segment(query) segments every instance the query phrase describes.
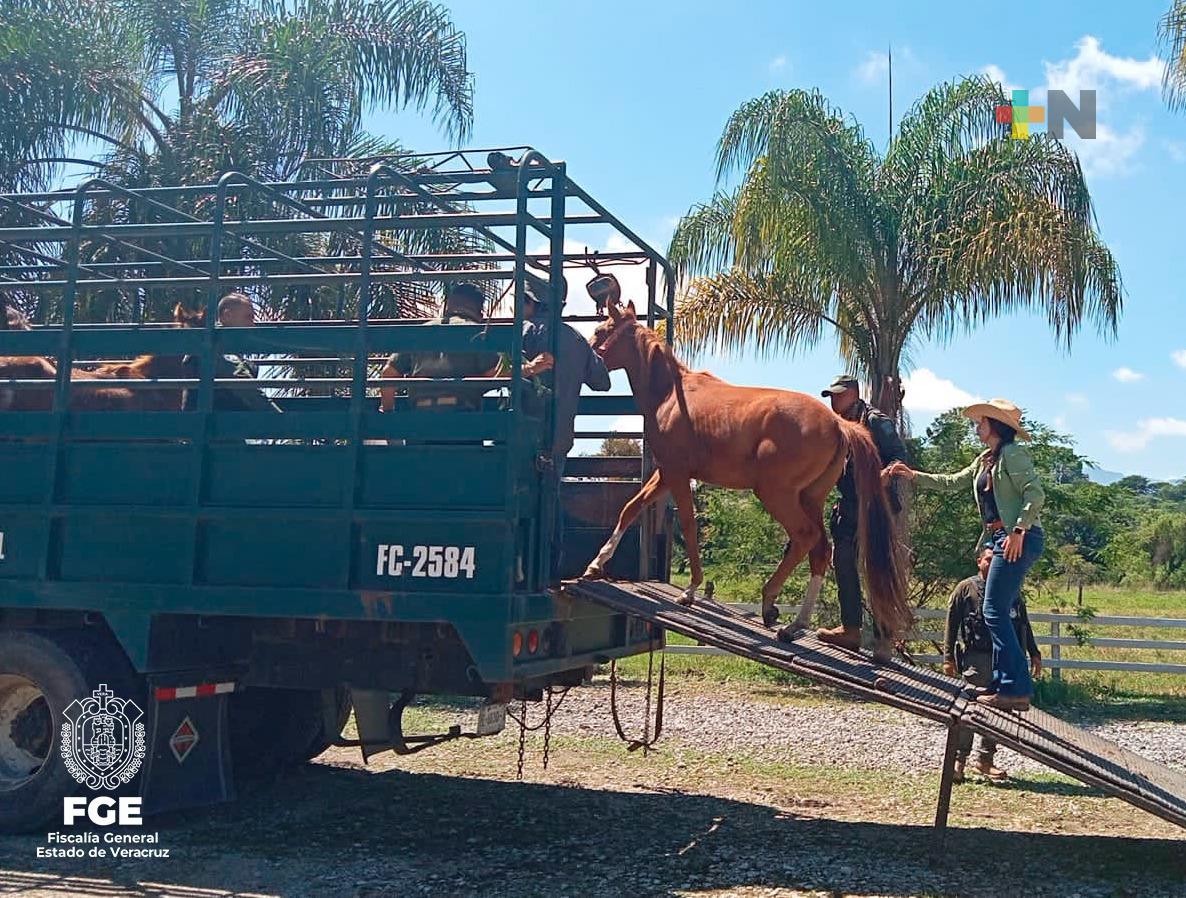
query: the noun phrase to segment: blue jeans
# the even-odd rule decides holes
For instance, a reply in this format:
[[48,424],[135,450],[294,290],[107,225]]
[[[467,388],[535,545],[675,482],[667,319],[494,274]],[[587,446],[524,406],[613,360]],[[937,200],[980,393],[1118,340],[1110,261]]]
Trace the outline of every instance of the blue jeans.
[[993,643],[993,687],[1000,695],[1012,697],[1029,697],[1034,689],[1027,658],[1018,640],[1011,615],[1020,598],[1022,582],[1026,574],[1042,554],[1045,541],[1044,532],[1040,526],[1034,526],[1025,535],[1021,558],[1014,562],[1007,562],[1003,556],[1006,531],[1000,530],[993,534],[992,541],[993,557],[987,578],[982,613]]

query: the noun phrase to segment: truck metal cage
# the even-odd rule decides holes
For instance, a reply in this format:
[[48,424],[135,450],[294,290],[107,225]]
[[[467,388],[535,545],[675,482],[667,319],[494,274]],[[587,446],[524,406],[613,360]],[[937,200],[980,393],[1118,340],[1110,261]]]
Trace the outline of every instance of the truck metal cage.
[[[555,492],[540,470],[551,451],[555,401],[522,375],[524,282],[534,276],[559,300],[561,272],[586,268],[588,246],[602,246],[598,266],[642,266],[646,295],[632,296],[650,324],[671,323],[673,280],[666,260],[569,177],[565,166],[526,146],[390,157],[306,161],[292,182],[262,183],[235,171],[206,186],[132,189],[94,178],[69,191],[0,196],[0,294],[15,313],[0,332],[0,357],[48,361],[48,373],[10,367],[0,391],[0,607],[101,609],[138,669],[150,668],[149,621],[155,614],[209,614],[440,621],[489,621],[491,608],[513,603],[516,616],[548,618],[546,592]],[[380,388],[417,389],[419,379],[380,377],[381,361],[390,354],[476,352],[500,353],[506,360],[504,376],[481,379],[487,391],[478,410],[444,413],[398,404],[394,415],[379,412]],[[463,281],[481,285],[495,311],[485,324],[443,326],[430,321],[448,285]],[[249,294],[266,318],[253,327],[215,327],[218,300],[232,290]],[[574,466],[599,497],[615,477],[636,484],[645,474],[646,452],[635,462]],[[626,576],[656,576],[652,516],[645,521]],[[582,415],[634,415],[630,396],[583,397]],[[262,389],[279,411],[240,410],[222,398]],[[226,356],[255,359],[259,379],[222,376],[217,369]],[[474,663],[499,663],[506,649],[469,634]],[[172,319],[175,305],[206,313],[200,326],[178,327]],[[588,325],[594,314],[566,314],[552,301],[553,319]],[[604,436],[607,429],[593,426],[577,437]],[[602,538],[597,520],[585,536]]]

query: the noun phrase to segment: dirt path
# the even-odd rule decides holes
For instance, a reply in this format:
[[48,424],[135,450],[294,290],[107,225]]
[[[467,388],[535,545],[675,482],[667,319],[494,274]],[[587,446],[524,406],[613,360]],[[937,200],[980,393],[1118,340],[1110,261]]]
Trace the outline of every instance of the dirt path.
[[[0,841],[0,895],[106,898],[205,898],[254,895],[329,898],[402,898],[413,895],[554,896],[716,895],[1005,896],[1186,896],[1186,833],[1059,776],[1026,773],[1008,789],[969,784],[956,790],[947,850],[937,855],[930,823],[938,783],[932,764],[865,768],[849,763],[811,763],[784,749],[792,741],[762,736],[782,708],[805,708],[773,696],[719,699],[714,711],[750,740],[710,742],[681,720],[680,696],[668,708],[671,738],[649,756],[629,752],[590,727],[601,694],[594,689],[558,716],[548,771],[542,769],[542,741],[528,739],[524,783],[516,782],[518,730],[475,743],[457,743],[410,758],[380,757],[364,770],[354,750],[338,749],[277,781],[245,788],[237,804],[150,821],[174,855],[167,861],[84,862],[35,860],[42,837]],[[812,717],[834,722],[854,707],[880,715],[881,709],[816,702]],[[453,710],[431,709],[409,723],[437,727],[457,717]],[[981,871],[984,862],[1004,865],[1003,881]]]

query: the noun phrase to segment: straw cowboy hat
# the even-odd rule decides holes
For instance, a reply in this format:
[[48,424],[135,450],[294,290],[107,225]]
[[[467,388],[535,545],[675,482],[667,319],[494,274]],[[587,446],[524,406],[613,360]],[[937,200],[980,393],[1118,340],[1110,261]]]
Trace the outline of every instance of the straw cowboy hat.
[[1006,399],[996,398],[987,401],[970,405],[963,410],[963,415],[969,419],[976,420],[983,417],[993,419],[1005,424],[1016,431],[1017,438],[1030,441],[1031,437],[1021,424],[1022,410]]

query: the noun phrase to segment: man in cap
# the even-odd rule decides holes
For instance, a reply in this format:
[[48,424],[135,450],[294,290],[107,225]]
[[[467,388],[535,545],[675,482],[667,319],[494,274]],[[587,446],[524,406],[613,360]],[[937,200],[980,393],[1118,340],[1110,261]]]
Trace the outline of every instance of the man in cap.
[[[568,454],[574,443],[575,420],[582,386],[586,385],[598,392],[609,391],[611,384],[609,374],[602,360],[592,349],[587,339],[569,325],[561,321],[556,336],[556,356],[551,355],[553,330],[552,323],[551,288],[546,282],[529,275],[525,284],[523,350],[528,361],[523,368],[525,376],[545,375],[541,381],[555,393],[555,415],[552,446],[551,473],[557,494]],[[557,500],[557,513],[553,531],[552,567],[554,575],[559,569],[563,537],[562,518]],[[563,307],[567,291],[567,282],[560,276],[559,285],[559,303]]]
[[[493,376],[499,366],[501,356],[495,351],[476,349],[462,352],[443,352],[425,351],[396,353],[389,358],[380,374],[384,378],[453,378]],[[441,382],[443,383],[409,385],[407,392],[412,406],[421,411],[481,410],[482,396],[490,388],[482,383]],[[485,324],[483,309],[486,298],[473,283],[458,283],[448,290],[440,318],[429,321],[429,325]],[[394,405],[396,390],[395,386],[383,386],[380,391],[382,412],[391,411]]]
[[[817,635],[822,642],[853,650],[860,648],[862,615],[862,594],[858,565],[858,544],[857,540],[859,508],[856,487],[851,464],[847,464],[838,484],[839,500],[832,508],[830,527],[834,546],[833,558],[841,615],[841,627],[818,630]],[[863,424],[869,431],[878,449],[883,467],[895,461],[905,461],[906,449],[891,418],[860,398],[859,383],[855,376],[844,374],[836,377],[828,388],[822,391],[821,396],[829,399],[834,412],[847,420]],[[894,487],[890,486],[891,503],[895,512],[902,510]],[[878,655],[888,656],[888,648],[879,645]]]

